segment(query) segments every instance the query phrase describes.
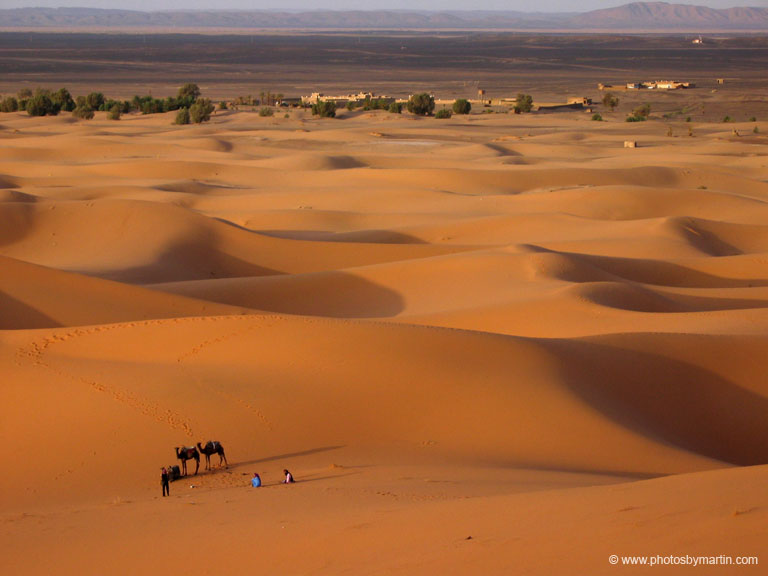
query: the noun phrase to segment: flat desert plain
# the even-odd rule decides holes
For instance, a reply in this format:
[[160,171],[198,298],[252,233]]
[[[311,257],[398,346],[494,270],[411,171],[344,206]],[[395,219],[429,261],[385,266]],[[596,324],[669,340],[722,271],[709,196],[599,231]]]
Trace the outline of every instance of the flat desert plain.
[[[609,556],[760,556],[765,550],[768,501],[768,153],[765,123],[661,120],[629,124],[618,111],[595,123],[588,112],[522,115],[476,114],[447,120],[342,109],[337,119],[319,119],[297,109],[271,117],[229,109],[200,126],[173,126],[173,114],[78,121],[69,115],[33,119],[22,113],[0,114],[0,407],[4,463],[0,480],[0,567],[4,574],[507,574],[762,573],[764,566],[634,567],[610,564]],[[220,440],[228,459],[172,483],[168,498],[161,496],[160,467],[176,463],[174,446]],[[259,489],[249,487],[254,472],[265,482]],[[298,481],[281,485],[285,467]]]

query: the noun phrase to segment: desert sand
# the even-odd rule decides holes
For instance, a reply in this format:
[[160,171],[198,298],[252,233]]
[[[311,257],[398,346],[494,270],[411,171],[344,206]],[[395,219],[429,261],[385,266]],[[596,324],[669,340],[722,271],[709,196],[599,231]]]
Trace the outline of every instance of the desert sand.
[[[586,112],[531,115],[478,114],[446,120],[347,110],[331,121],[294,110],[268,119],[246,111],[220,111],[204,126],[172,126],[173,114],[76,121],[72,117],[31,118],[22,113],[0,114],[0,402],[5,461],[0,479],[0,568],[4,574],[270,573],[291,574],[575,574],[678,573],[681,566],[638,568],[611,565],[609,555],[761,556],[768,523],[768,168],[764,123],[693,123],[656,120],[628,125],[618,111],[595,123]],[[160,467],[175,463],[174,446],[220,440],[230,461],[171,483],[169,499],[161,497]],[[759,574],[763,566],[690,568],[696,574]],[[299,482],[282,486],[282,468],[290,469]],[[249,487],[256,471],[266,485]]]

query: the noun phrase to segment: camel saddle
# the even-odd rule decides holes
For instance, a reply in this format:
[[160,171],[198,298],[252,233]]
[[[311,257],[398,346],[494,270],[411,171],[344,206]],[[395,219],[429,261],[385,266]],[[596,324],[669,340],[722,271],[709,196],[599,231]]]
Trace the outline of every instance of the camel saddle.
[[180,451],[180,455],[184,456],[188,459],[193,459],[197,451],[195,447],[182,447]]
[[217,441],[208,441],[205,447],[206,451],[216,451],[220,443]]

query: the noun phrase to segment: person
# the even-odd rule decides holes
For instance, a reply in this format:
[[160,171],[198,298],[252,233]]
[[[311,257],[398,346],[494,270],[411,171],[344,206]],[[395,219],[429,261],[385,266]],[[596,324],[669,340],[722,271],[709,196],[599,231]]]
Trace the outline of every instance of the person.
[[163,467],[161,472],[162,496],[165,497],[166,495],[169,496],[169,475],[167,469]]
[[286,469],[284,469],[283,472],[285,476],[283,483],[287,484],[292,483],[296,482],[295,481],[291,473]]
[[261,486],[262,485],[260,477],[258,473],[254,473],[253,477],[251,481],[252,487],[256,488]]

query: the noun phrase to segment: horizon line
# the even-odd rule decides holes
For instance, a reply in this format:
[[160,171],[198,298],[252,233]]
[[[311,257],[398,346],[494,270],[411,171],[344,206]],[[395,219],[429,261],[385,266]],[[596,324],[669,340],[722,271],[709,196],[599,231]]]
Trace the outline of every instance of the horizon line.
[[45,6],[29,6],[10,8],[0,8],[0,12],[16,10],[64,10],[73,9],[97,11],[143,13],[149,14],[156,13],[306,13],[354,13],[359,12],[388,13],[435,14],[473,14],[484,13],[488,14],[563,15],[581,14],[638,4],[661,4],[673,6],[688,6],[696,8],[704,8],[715,11],[723,11],[737,9],[767,9],[767,7],[747,4],[741,4],[723,8],[713,8],[702,4],[659,1],[623,1],[607,7],[584,10],[566,10],[558,11],[536,10],[532,11],[508,9],[484,8],[473,9],[453,8],[440,9],[382,8],[348,8],[344,9],[328,8],[166,8],[154,9],[95,7],[74,5],[53,7]]

